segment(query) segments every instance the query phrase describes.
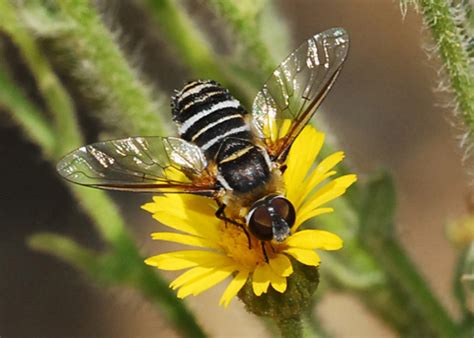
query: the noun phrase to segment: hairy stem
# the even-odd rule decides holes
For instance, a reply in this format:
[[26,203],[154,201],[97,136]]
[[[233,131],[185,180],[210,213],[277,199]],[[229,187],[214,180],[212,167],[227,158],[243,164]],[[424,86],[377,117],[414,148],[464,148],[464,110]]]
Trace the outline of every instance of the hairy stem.
[[109,101],[117,110],[107,112],[102,116],[98,116],[108,127],[113,126],[114,133],[120,135],[140,135],[144,136],[165,135],[165,130],[162,119],[159,114],[159,104],[151,96],[151,90],[140,81],[136,71],[131,68],[112,35],[103,24],[97,12],[87,0],[73,0],[69,1],[56,1],[67,18],[73,22],[67,45],[89,66],[89,74],[94,76],[102,86],[102,91],[107,91],[110,97]]
[[[460,113],[471,135],[474,133],[474,82],[472,70],[472,62],[469,57],[468,50],[471,36],[465,36],[461,27],[457,26],[458,20],[454,16],[454,5],[450,1],[442,0],[419,0],[418,4],[425,23],[431,31],[444,65],[446,72],[449,77],[452,89],[454,90]],[[468,3],[463,6],[470,6]]]
[[84,271],[91,277],[107,286],[113,286],[119,283],[140,290],[147,299],[156,305],[185,337],[194,338],[202,338],[206,336],[197,324],[193,316],[182,302],[178,302],[174,294],[170,292],[167,283],[158,277],[153,270],[143,264],[143,260],[136,250],[134,244],[127,239],[116,250],[104,255],[100,255],[79,245],[72,240],[57,234],[41,233],[32,236],[29,240],[29,245],[34,249],[54,256]]
[[75,148],[80,144],[82,139],[80,133],[76,127],[77,122],[73,105],[69,95],[65,90],[53,71],[47,59],[45,58],[33,37],[21,23],[18,19],[18,14],[15,7],[9,1],[3,2],[0,2],[0,29],[6,32],[12,39],[19,48],[23,58],[28,65],[44,98],[50,112],[54,118],[54,128],[56,133],[61,134],[62,142],[56,143],[55,154],[63,154]]
[[244,101],[250,101],[253,97],[257,89],[254,82],[250,81],[248,76],[246,76],[244,71],[235,71],[228,63],[225,57],[221,55],[217,55],[213,48],[211,43],[193,20],[187,13],[185,9],[178,1],[166,0],[147,0],[146,3],[165,36],[177,52],[178,55],[195,76],[202,78],[212,79],[220,82],[232,91],[234,95],[238,96]]
[[265,80],[274,70],[278,64],[275,60],[274,56],[263,40],[259,24],[260,14],[265,2],[260,0],[254,1],[247,0],[243,1],[215,0],[208,0],[211,5],[230,23],[243,44],[244,44],[249,54],[253,56],[258,65],[257,73]]
[[280,332],[282,338],[302,338],[303,336],[303,324],[301,318],[298,318],[294,317],[292,318],[288,318],[276,320],[277,327],[279,328]]
[[27,137],[33,142],[39,145],[45,156],[49,158],[54,156],[56,144],[55,133],[53,129],[48,122],[45,116],[35,106],[30,103],[28,99],[13,83],[4,69],[0,66],[0,107],[2,107],[8,111],[16,111],[12,116],[19,125],[23,126],[23,129]]
[[[130,238],[118,209],[106,193],[72,185],[68,185],[79,203],[92,219],[96,227],[109,246],[107,254],[99,256],[88,250],[83,250],[73,241],[52,235],[33,237],[32,242],[34,246],[64,259],[80,269],[84,270],[96,279],[104,279],[107,275],[109,284],[122,285],[131,285],[153,299],[154,303],[159,306],[180,331],[188,337],[204,337],[204,334],[197,324],[193,316],[159,277],[145,266],[137,248]],[[51,125],[55,123],[48,121],[47,115],[40,111],[23,96],[18,88],[0,68],[0,82],[2,89],[0,96],[0,105],[7,109],[32,141],[36,142],[54,166],[56,162],[64,153],[64,149],[57,151],[53,148],[58,144],[64,143],[64,134],[68,130],[54,129]],[[0,27],[12,35],[13,39],[38,83],[46,79],[50,82],[40,84],[41,93],[51,110],[63,106],[69,99],[37,44],[23,30],[21,25],[17,32],[13,23],[17,24],[18,17],[13,8],[2,2],[0,8],[8,11],[0,11],[0,17],[5,16],[5,20],[0,22]],[[61,113],[68,122],[69,140],[68,144],[76,147],[82,144],[81,133],[75,121],[75,113],[72,107],[65,108]],[[126,115],[129,121],[138,117]],[[59,112],[54,110],[53,118]]]

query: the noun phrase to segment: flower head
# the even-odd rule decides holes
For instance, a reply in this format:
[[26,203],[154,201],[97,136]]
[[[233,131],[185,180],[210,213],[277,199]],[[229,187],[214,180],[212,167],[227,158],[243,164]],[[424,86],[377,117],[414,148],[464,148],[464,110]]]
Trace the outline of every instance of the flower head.
[[[145,263],[163,270],[187,270],[169,284],[171,288],[178,289],[178,297],[183,298],[189,295],[197,295],[232,276],[231,280],[220,300],[221,305],[227,306],[251,277],[253,293],[259,297],[271,287],[282,294],[287,289],[287,278],[293,274],[292,258],[305,265],[317,267],[321,260],[315,250],[339,250],[342,246],[342,240],[336,235],[328,231],[309,229],[300,231],[300,227],[305,221],[322,214],[332,212],[332,208],[324,206],[330,201],[342,195],[356,180],[356,176],[351,174],[342,176],[329,180],[337,172],[332,169],[345,157],[342,152],[333,153],[321,161],[313,168],[314,163],[324,142],[324,134],[307,125],[294,142],[286,162],[287,168],[283,175],[286,197],[296,209],[296,220],[287,239],[281,243],[271,242],[261,242],[250,233],[250,248],[248,236],[241,227],[224,222],[215,216],[217,205],[212,199],[192,195],[168,194],[153,197],[153,202],[145,204],[141,207],[151,213],[156,220],[177,232],[159,232],[151,234],[153,239],[179,243],[196,248],[165,253],[148,258]],[[265,246],[268,261],[263,253],[262,246]]]

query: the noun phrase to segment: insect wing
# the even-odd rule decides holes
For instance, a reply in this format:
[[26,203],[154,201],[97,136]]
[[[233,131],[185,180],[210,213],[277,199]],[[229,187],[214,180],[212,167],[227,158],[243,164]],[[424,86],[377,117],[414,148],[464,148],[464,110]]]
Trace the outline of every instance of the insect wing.
[[57,165],[58,173],[71,182],[83,185],[106,189],[145,192],[178,192],[211,195],[214,191],[214,185],[207,171],[207,161],[198,147],[179,138],[151,137],[130,137],[130,138],[101,142],[82,147],[65,156]]
[[285,59],[269,78],[254,100],[252,108],[252,122],[257,135],[265,140],[268,150],[273,160],[281,163],[285,160],[289,149],[294,140],[308,122],[329,91],[341,69],[349,48],[349,38],[345,30],[341,28],[332,28],[310,38]]

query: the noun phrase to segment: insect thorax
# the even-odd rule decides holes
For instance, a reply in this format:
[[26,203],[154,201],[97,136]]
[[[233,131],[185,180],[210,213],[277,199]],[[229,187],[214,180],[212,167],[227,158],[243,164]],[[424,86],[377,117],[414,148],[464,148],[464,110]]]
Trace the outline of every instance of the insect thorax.
[[218,171],[217,181],[226,189],[244,193],[249,192],[265,184],[270,180],[271,172],[271,164],[265,149],[255,145],[254,138],[250,128],[245,119],[247,113],[238,100],[232,97],[228,91],[213,81],[199,81],[188,82],[173,98],[172,104],[173,110],[173,119],[177,123],[180,137],[200,147],[209,162],[213,162],[217,165]]

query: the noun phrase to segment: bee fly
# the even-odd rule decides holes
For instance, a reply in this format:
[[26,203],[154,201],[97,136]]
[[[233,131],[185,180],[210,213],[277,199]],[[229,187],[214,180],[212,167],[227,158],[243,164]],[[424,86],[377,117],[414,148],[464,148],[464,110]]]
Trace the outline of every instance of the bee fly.
[[[72,182],[97,188],[128,191],[160,193],[186,193],[206,196],[214,199],[218,206],[216,217],[242,227],[247,235],[249,231],[262,242],[274,240],[282,243],[290,234],[290,229],[295,221],[295,210],[290,201],[285,198],[282,175],[286,167],[285,162],[291,145],[313,115],[333,84],[341,69],[349,48],[349,38],[343,28],[333,28],[313,36],[288,56],[272,74],[257,95],[249,112],[225,89],[213,81],[191,81],[172,98],[172,112],[180,137],[137,137],[101,142],[82,147],[65,156],[58,164],[57,169],[62,176]],[[282,135],[282,128],[288,131]]]

